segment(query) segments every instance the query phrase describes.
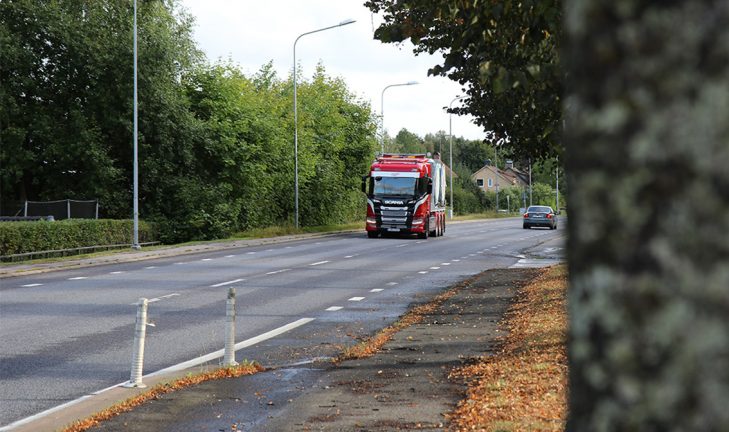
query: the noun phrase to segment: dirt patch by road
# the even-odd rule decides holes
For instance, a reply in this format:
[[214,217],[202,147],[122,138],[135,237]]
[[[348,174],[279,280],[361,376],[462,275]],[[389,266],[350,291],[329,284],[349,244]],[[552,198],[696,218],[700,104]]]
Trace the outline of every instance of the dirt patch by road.
[[374,355],[368,358],[347,361],[332,369],[320,382],[318,388],[292,401],[284,411],[266,423],[262,430],[301,431],[380,431],[403,430],[444,430],[447,420],[444,415],[452,410],[465,395],[466,387],[464,381],[448,379],[450,372],[455,368],[468,364],[478,357],[493,352],[497,337],[501,331],[498,325],[518,289],[542,272],[534,269],[488,270],[458,287],[457,292],[432,311],[423,316],[420,322],[401,330]]

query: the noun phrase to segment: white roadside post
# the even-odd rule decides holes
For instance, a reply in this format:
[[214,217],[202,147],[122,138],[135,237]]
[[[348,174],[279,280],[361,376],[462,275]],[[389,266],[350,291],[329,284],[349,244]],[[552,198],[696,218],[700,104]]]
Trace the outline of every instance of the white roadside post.
[[135,336],[132,359],[130,381],[122,386],[129,388],[146,388],[146,386],[142,381],[142,377],[144,357],[144,353],[147,319],[148,299],[144,298],[140,298],[138,305],[136,320]]
[[235,323],[236,319],[235,298],[236,293],[235,288],[229,288],[226,304],[226,317],[225,338],[225,342],[223,366],[228,367],[236,366],[238,364],[235,360]]

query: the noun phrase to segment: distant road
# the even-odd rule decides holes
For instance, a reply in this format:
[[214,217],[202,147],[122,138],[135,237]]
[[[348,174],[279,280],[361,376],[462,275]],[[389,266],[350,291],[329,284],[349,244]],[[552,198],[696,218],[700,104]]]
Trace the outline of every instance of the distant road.
[[[500,268],[531,264],[543,243],[551,258],[561,247],[564,225],[555,231],[538,229],[523,230],[518,218],[450,224],[444,237],[421,240],[414,238],[367,239],[364,232],[323,238],[160,259],[1,279],[0,283],[0,427],[78,398],[128,380],[136,306],[139,297],[150,298],[149,317],[156,327],[148,327],[144,372],[151,373],[223,348],[225,299],[229,287],[237,288],[237,341],[245,340],[292,323],[304,330],[310,321],[333,322],[350,319],[367,320],[372,328],[380,328],[394,320],[419,294],[431,292],[489,268]],[[261,344],[240,350],[238,358],[263,359],[270,344]],[[359,312],[368,307],[365,317]]]

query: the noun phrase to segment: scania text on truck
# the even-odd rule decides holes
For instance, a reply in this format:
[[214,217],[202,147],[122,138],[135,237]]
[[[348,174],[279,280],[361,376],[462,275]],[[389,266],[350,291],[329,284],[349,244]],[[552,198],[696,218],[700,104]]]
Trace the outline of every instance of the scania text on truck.
[[417,234],[421,238],[426,239],[430,236],[440,236],[444,234],[446,221],[446,199],[445,168],[437,154],[432,158],[425,154],[383,154],[377,156],[370,168],[370,174],[363,177],[362,190],[367,196],[366,232],[371,239],[385,233]]

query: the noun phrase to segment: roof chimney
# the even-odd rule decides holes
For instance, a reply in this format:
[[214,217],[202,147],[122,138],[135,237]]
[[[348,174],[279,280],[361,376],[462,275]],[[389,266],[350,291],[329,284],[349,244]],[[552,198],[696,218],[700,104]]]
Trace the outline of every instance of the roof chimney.
[[506,160],[506,164],[505,168],[508,169],[513,169],[513,160]]

